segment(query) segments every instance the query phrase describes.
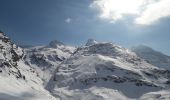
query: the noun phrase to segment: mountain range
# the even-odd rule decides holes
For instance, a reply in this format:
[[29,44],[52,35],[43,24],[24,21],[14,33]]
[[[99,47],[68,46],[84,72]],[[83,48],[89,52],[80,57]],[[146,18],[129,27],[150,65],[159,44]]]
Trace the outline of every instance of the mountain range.
[[0,32],[0,100],[151,100],[170,99],[170,57],[149,47],[142,45],[134,47],[130,49],[125,48],[114,43],[106,42],[98,42],[90,38],[85,45],[79,47],[75,47],[67,45],[59,41],[55,40],[51,41],[48,45],[42,46],[18,46],[14,43],[2,32]]

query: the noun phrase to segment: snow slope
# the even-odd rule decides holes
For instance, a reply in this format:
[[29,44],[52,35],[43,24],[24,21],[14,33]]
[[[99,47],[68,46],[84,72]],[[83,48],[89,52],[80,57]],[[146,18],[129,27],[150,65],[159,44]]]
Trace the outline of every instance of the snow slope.
[[34,70],[25,64],[22,58],[23,58],[23,50],[19,47],[14,44],[9,38],[5,36],[5,34],[1,32],[0,35],[0,100],[57,100],[57,96],[56,98],[51,95],[48,91],[44,89],[43,85],[43,81],[38,77]]
[[160,69],[148,63],[144,60],[140,58],[134,53],[122,47],[112,43],[96,43],[91,45],[87,45],[83,47],[77,48],[73,55],[68,59],[62,62],[56,70],[54,75],[51,79],[47,85],[51,93],[55,96],[62,98],[62,100],[119,100],[136,99],[146,93],[160,90],[165,88],[169,86],[169,79],[170,71],[164,70],[165,69]]

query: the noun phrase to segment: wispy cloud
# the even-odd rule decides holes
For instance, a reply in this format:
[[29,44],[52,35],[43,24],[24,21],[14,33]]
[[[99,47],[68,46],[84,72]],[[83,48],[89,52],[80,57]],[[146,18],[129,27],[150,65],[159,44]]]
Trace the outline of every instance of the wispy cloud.
[[111,22],[115,22],[115,21],[123,19],[125,16],[126,15],[133,15],[138,16],[134,18],[134,23],[139,24],[148,25],[152,24],[160,19],[165,17],[169,17],[170,15],[170,0],[95,0],[91,3],[90,7],[96,9],[100,11],[99,18],[108,20]]
[[71,23],[72,19],[68,17],[68,18],[65,19],[66,24],[67,23]]

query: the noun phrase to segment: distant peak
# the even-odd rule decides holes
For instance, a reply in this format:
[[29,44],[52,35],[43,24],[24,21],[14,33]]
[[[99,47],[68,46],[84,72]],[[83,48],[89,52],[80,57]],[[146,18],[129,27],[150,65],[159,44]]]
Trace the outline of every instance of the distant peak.
[[132,47],[133,52],[135,50],[150,51],[154,51],[151,47],[144,45],[140,45]]
[[55,40],[54,40],[50,42],[49,45],[51,47],[55,48],[62,45],[66,45],[65,44],[59,41]]
[[93,45],[98,43],[96,40],[92,39],[88,39],[87,44],[86,42],[86,46],[88,46]]

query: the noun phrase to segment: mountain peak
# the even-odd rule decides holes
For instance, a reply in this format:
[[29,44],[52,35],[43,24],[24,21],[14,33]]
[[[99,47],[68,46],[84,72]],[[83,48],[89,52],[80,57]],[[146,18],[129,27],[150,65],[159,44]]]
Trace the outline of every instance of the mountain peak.
[[92,39],[88,39],[87,44],[86,42],[86,46],[88,46],[93,45],[98,43],[96,40]]
[[54,40],[50,42],[49,45],[51,47],[55,48],[62,45],[66,45],[65,44],[59,41],[55,40]]
[[155,50],[147,46],[141,45],[133,47],[132,48],[131,50],[134,52],[140,57],[146,60],[151,64],[158,67],[168,69],[170,69],[170,57],[166,55],[161,52]]

